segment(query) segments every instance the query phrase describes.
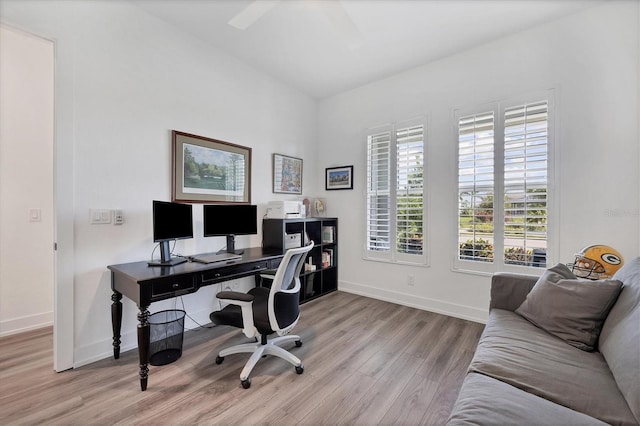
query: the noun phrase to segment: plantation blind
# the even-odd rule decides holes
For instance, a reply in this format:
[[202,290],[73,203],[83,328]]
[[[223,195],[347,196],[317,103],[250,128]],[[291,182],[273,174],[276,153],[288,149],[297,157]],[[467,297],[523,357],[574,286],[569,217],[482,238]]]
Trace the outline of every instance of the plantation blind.
[[396,195],[396,224],[397,248],[399,253],[418,254],[423,254],[423,222],[424,160],[424,142],[423,138],[424,130],[423,124],[411,127],[396,130],[396,172],[397,176]]
[[535,103],[513,107],[505,109],[504,121],[504,246],[506,263],[522,265],[546,266],[545,257],[536,258],[536,253],[546,252],[547,228],[548,140],[548,107],[547,100]]
[[494,111],[458,118],[458,239],[460,259],[493,262],[494,198]]
[[366,249],[372,251],[389,252],[391,248],[390,244],[391,230],[390,200],[391,164],[391,131],[387,131],[367,136],[367,236]]

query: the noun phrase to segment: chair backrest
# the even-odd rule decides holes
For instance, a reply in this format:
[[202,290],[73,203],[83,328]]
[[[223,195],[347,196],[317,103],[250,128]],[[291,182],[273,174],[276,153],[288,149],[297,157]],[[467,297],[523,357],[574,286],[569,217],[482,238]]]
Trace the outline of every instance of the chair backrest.
[[276,331],[280,335],[286,334],[297,323],[299,316],[299,294],[301,286],[299,277],[308,252],[313,248],[314,244],[312,241],[309,245],[303,247],[287,250],[287,251],[277,270],[270,290],[268,306],[269,319],[272,330]]

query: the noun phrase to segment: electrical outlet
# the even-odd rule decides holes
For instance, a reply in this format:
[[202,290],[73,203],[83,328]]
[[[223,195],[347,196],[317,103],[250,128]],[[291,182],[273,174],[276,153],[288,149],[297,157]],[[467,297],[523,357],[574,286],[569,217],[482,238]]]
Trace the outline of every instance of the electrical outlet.
[[410,286],[414,286],[415,284],[415,276],[413,275],[408,275],[407,278],[407,284]]
[[122,225],[124,222],[123,211],[120,209],[115,209],[117,210],[113,210],[113,221],[114,225]]

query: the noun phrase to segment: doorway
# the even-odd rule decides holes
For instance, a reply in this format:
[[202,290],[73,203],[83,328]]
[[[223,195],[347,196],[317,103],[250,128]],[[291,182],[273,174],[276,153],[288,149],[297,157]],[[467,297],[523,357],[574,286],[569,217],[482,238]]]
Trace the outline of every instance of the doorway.
[[0,29],[0,134],[0,336],[16,333],[54,324],[54,296],[56,268],[55,240],[54,175],[54,42],[2,25]]

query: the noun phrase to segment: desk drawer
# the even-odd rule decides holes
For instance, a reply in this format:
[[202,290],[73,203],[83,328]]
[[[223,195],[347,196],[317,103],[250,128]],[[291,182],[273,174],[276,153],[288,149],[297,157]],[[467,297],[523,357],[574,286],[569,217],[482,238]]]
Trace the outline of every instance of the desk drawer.
[[269,265],[268,269],[277,269],[281,262],[282,262],[282,258],[277,258],[269,261]]
[[173,276],[154,280],[152,284],[152,297],[165,296],[168,294],[172,294],[176,296],[196,291],[195,280],[195,275],[187,275],[185,276]]
[[244,264],[232,265],[203,272],[201,276],[202,283],[210,284],[214,282],[230,280],[230,279],[253,275],[262,271],[268,269],[268,261],[261,261],[259,262],[255,262]]

